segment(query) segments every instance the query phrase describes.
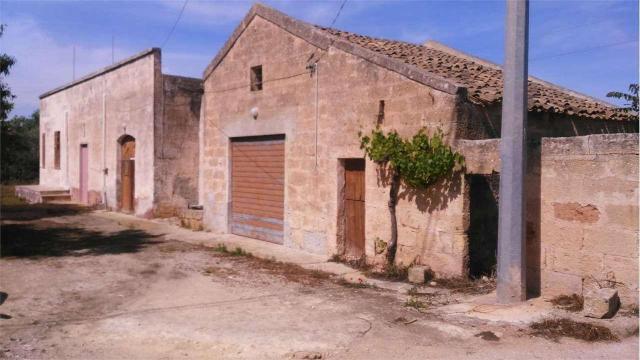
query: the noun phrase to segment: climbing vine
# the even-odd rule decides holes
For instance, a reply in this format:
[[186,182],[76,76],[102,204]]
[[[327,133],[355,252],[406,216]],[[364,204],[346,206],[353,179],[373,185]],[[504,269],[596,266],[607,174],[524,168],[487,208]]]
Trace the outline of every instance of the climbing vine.
[[390,186],[389,208],[391,219],[391,238],[387,247],[387,260],[390,265],[394,262],[397,245],[397,220],[395,211],[398,199],[398,193],[401,185],[417,189],[426,189],[453,171],[456,166],[462,166],[464,162],[463,157],[444,142],[442,132],[438,130],[434,135],[430,136],[421,130],[410,139],[402,139],[395,130],[385,133],[377,127],[368,135],[360,134],[360,144],[367,157],[382,168]]

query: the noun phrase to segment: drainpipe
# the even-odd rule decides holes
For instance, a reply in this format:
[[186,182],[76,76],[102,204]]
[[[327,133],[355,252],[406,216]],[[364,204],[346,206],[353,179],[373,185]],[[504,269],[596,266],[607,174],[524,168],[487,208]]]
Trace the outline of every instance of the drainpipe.
[[314,150],[315,156],[315,167],[317,170],[318,164],[318,125],[319,107],[318,98],[319,86],[319,81],[318,62],[316,61],[314,65],[314,69],[316,78],[315,91],[315,152]]
[[70,188],[69,173],[69,139],[68,118],[68,111],[66,111],[65,114],[65,142],[66,146],[65,151],[65,168],[66,186]]
[[104,203],[105,209],[108,209],[107,197],[106,186],[106,179],[108,170],[106,164],[106,146],[107,148],[106,139],[106,94],[103,90],[103,94],[102,119],[102,124],[103,142],[102,146],[103,148],[102,161],[103,183],[102,187]]

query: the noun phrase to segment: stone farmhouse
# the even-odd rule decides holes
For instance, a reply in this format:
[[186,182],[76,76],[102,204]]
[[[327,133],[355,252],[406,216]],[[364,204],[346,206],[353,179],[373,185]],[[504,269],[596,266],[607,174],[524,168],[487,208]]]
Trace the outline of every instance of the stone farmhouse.
[[[365,256],[368,262],[381,262],[390,230],[388,192],[375,164],[365,159],[359,145],[359,132],[368,133],[377,126],[409,137],[424,127],[429,133],[441,129],[448,140],[468,157],[467,168],[425,192],[403,189],[398,207],[399,237],[397,263],[429,265],[438,275],[455,276],[491,271],[486,265],[495,256],[499,159],[497,152],[500,130],[502,77],[500,67],[432,41],[422,45],[373,38],[309,24],[262,5],[254,5],[204,72],[204,93],[201,123],[199,194],[204,210],[204,227],[209,231],[247,236],[314,253],[355,258]],[[529,282],[532,294],[541,293],[543,272],[541,233],[542,212],[541,187],[542,138],[614,133],[637,132],[639,126],[608,104],[532,77],[529,81],[529,111],[530,157],[528,187]],[[583,273],[561,278],[562,274],[549,283],[557,288],[582,285]],[[637,182],[628,189],[637,200]],[[631,156],[637,156],[637,146],[631,145]],[[626,163],[633,170],[638,164]]]
[[[465,167],[425,191],[402,187],[398,207],[398,239],[397,264],[419,264],[428,266],[439,276],[490,275],[496,262],[502,74],[499,66],[432,41],[420,45],[374,38],[305,23],[258,3],[253,7],[203,73],[203,80],[161,74],[159,49],[151,49],[41,96],[41,169],[38,189],[23,187],[16,190],[35,201],[68,189],[73,200],[143,216],[183,216],[183,223],[215,233],[245,236],[318,254],[383,264],[390,228],[387,183],[377,166],[363,156],[358,135],[379,127],[409,137],[423,129],[430,133],[441,131],[449,144],[465,156]],[[624,284],[619,293],[625,303],[638,303],[638,123],[612,105],[530,76],[529,87],[527,206],[527,284],[530,295],[580,293],[590,280]],[[197,202],[203,210],[184,210]]]
[[41,95],[40,100],[40,183],[38,187],[24,187],[17,190],[36,201],[69,197],[75,201],[90,205],[100,205],[109,209],[132,213],[145,217],[175,215],[176,210],[197,202],[198,138],[202,80],[161,74],[161,51],[155,47]]

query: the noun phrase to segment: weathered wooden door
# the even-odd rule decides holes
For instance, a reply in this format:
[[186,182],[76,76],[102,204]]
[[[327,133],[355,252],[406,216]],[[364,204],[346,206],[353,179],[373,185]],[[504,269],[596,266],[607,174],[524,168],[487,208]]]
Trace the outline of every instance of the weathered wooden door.
[[283,243],[284,197],[284,166],[285,162],[284,143],[284,135],[234,139],[231,144],[231,163],[232,167],[231,178],[232,187],[231,192],[232,203],[231,208],[230,231],[235,234],[281,244]]
[[135,178],[135,139],[129,136],[122,140],[121,147],[121,211],[126,212],[134,212]]
[[89,161],[88,144],[80,144],[79,169],[79,194],[80,202],[86,204],[88,203],[88,166]]
[[345,256],[349,258],[360,258],[364,255],[365,237],[365,164],[364,159],[347,159],[344,164],[345,174],[344,206],[345,222]]

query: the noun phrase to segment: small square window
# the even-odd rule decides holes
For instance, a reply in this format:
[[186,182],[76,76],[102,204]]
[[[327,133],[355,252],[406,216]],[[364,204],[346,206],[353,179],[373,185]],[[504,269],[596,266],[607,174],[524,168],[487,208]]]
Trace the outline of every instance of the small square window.
[[251,79],[250,87],[251,91],[258,91],[262,90],[263,86],[262,65],[258,65],[258,66],[251,67],[250,72],[250,81]]

